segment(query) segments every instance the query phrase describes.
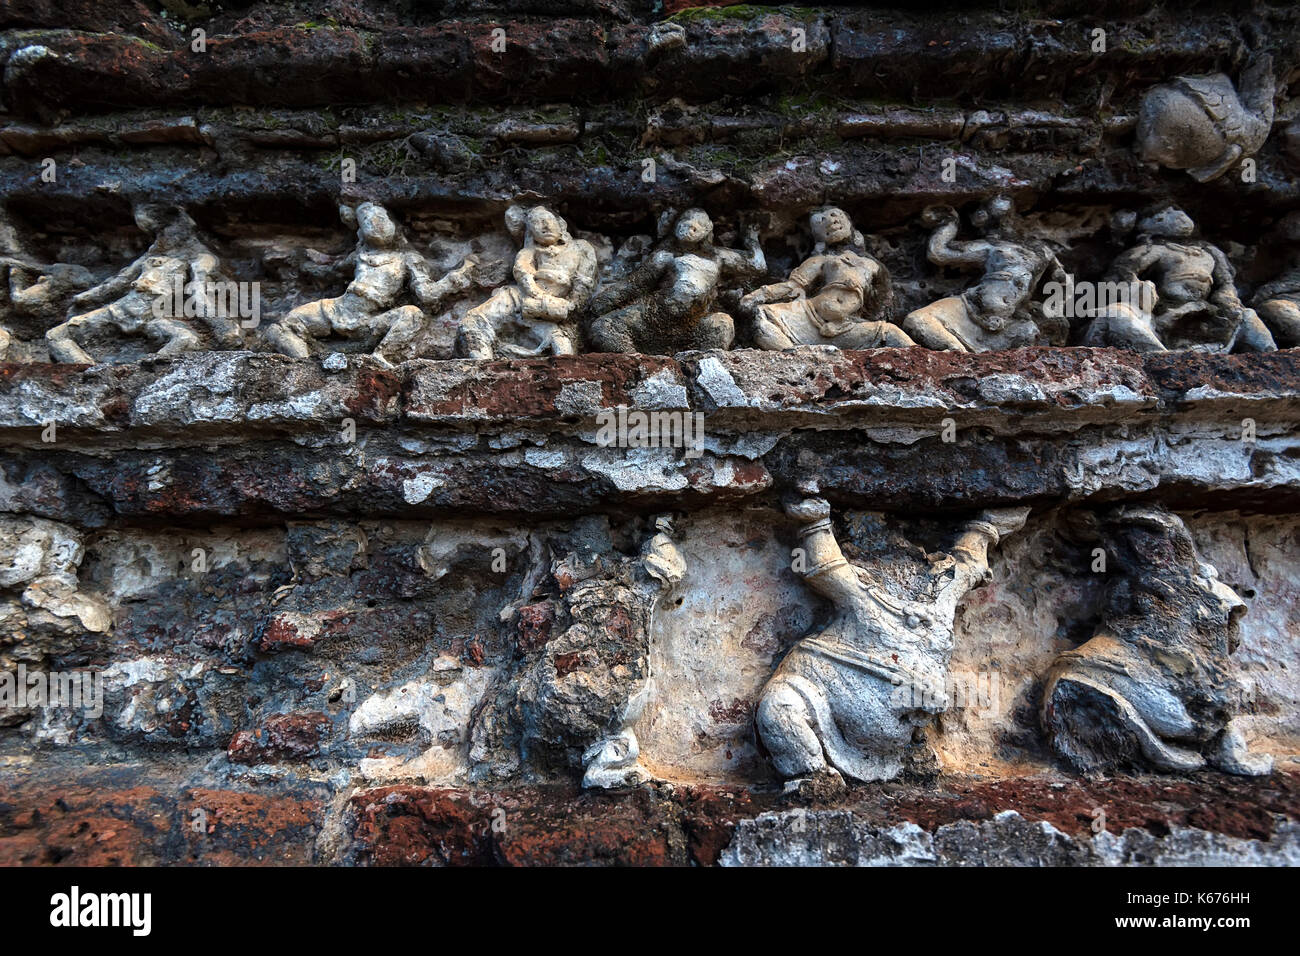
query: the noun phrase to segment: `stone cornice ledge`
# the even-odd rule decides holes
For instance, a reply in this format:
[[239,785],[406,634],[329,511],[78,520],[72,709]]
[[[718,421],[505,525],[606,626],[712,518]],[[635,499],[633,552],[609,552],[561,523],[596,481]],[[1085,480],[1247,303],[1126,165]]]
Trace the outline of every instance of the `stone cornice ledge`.
[[[118,366],[0,365],[0,508],[93,525],[121,515],[187,521],[327,515],[421,517],[452,514],[564,516],[603,510],[689,507],[747,499],[811,478],[838,505],[887,509],[965,509],[1017,502],[1044,504],[1155,496],[1175,506],[1295,511],[1300,504],[1300,351],[1234,356],[1180,353],[1144,356],[1116,350],[1042,348],[971,355],[913,349],[855,352],[810,348],[783,353],[752,351],[684,353],[674,358],[601,354],[528,361],[413,361],[390,369],[365,356],[300,361],[263,353],[203,353]],[[600,414],[620,406],[646,411],[702,413],[704,440],[692,455],[677,447],[601,447],[596,438]],[[1253,421],[1254,439],[1242,440],[1245,419]],[[356,438],[343,438],[350,418]]]

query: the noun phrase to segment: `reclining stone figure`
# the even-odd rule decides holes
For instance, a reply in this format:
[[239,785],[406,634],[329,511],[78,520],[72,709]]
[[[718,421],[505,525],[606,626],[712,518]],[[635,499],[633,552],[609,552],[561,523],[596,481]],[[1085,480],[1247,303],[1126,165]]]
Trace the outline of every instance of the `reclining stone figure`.
[[925,584],[929,600],[913,600],[893,595],[870,572],[850,564],[841,552],[831,525],[829,503],[811,497],[787,507],[787,513],[805,523],[799,534],[808,565],[802,576],[814,590],[831,601],[835,609],[830,625],[794,645],[761,692],[756,714],[757,733],[777,772],[787,780],[832,772],[864,782],[892,779],[902,771],[904,751],[916,732],[949,707],[947,688],[957,606],[966,593],[989,579],[988,549],[1024,525],[1029,508],[989,510],[964,526],[950,554],[932,563]]
[[1290,261],[1282,273],[1256,290],[1253,299],[1255,311],[1272,334],[1275,342],[1281,348],[1291,348],[1300,346],[1300,212],[1294,212],[1283,218],[1277,230],[1283,240],[1290,243]]
[[[471,359],[492,359],[496,351],[513,356],[537,356],[548,352],[562,356],[578,353],[581,315],[597,283],[597,261],[594,248],[587,241],[570,237],[564,221],[541,205],[526,212],[517,206],[506,211],[507,230],[525,240],[513,263],[514,284],[497,290],[487,301],[471,309],[460,322],[456,352]],[[536,341],[530,348],[510,341],[498,341],[502,331],[509,328],[513,337],[530,336]]]
[[1064,337],[1064,323],[1043,313],[1030,302],[1044,276],[1066,277],[1052,249],[1044,242],[1004,238],[1004,227],[1013,209],[1010,199],[995,196],[972,216],[972,223],[984,231],[984,238],[958,242],[959,216],[950,206],[929,207],[922,215],[922,222],[935,228],[928,245],[928,258],[933,264],[970,270],[983,269],[982,279],[959,295],[943,298],[911,312],[902,323],[903,330],[918,344],[934,349],[975,352],[1015,348],[1032,345],[1051,344]]
[[1221,352],[1256,352],[1276,350],[1273,338],[1255,311],[1242,305],[1235,286],[1232,266],[1221,250],[1206,241],[1192,238],[1196,227],[1188,215],[1173,205],[1143,217],[1138,223],[1139,237],[1136,245],[1118,257],[1109,271],[1108,280],[1143,289],[1146,302],[1126,303],[1106,309],[1092,320],[1084,336],[1085,345],[1110,345],[1148,351],[1182,348]]
[[1229,656],[1238,648],[1238,620],[1245,607],[1238,595],[1218,579],[1217,570],[1201,558],[1183,520],[1158,507],[1120,507],[1103,516],[1099,529],[1111,567],[1102,617],[1095,635],[1079,647],[1060,654],[1049,673],[1043,696],[1042,722],[1055,752],[1081,772],[1105,772],[1130,766],[1174,772],[1194,771],[1208,765],[1233,774],[1260,775],[1271,771],[1272,757],[1249,753],[1235,716],[1241,694],[1229,671]]
[[372,354],[389,364],[407,357],[401,354],[424,328],[424,312],[420,306],[398,304],[407,288],[425,308],[436,308],[445,297],[468,290],[478,261],[471,255],[454,270],[435,282],[423,257],[408,245],[384,207],[367,201],[354,208],[343,206],[339,210],[345,225],[357,228],[358,242],[356,249],[339,264],[355,266],[354,277],[342,295],[300,305],[266,329],[266,338],[277,352],[301,359],[310,355],[309,340],[335,335],[378,343]]
[[[176,288],[189,289],[220,281],[218,259],[200,239],[195,222],[180,208],[143,204],[136,207],[133,215],[138,228],[156,237],[143,255],[114,276],[74,296],[69,305],[74,317],[45,333],[52,362],[94,364],[95,358],[78,343],[88,335],[112,329],[129,336],[142,336],[159,344],[157,354],[165,356],[202,349],[205,341],[191,325],[177,317],[181,304],[174,301]],[[238,319],[202,306],[197,317],[202,320],[216,347],[239,348],[244,337]]]
[[721,280],[757,278],[767,267],[754,227],[746,233],[747,253],[715,246],[712,219],[701,209],[688,209],[677,217],[669,244],[654,253],[623,282],[598,293],[592,302],[590,337],[594,351],[669,355],[680,351],[730,348],[736,336],[732,316],[715,308]]
[[1269,55],[1255,57],[1242,72],[1240,97],[1230,78],[1222,73],[1180,77],[1151,89],[1141,103],[1135,144],[1141,160],[1167,168],[1185,170],[1200,183],[1217,179],[1246,157],[1252,156],[1264,145],[1273,123],[1276,86]]
[[887,346],[904,347],[916,345],[900,327],[879,318],[893,296],[888,270],[862,249],[862,238],[845,212],[837,208],[828,208],[812,214],[810,224],[816,243],[813,255],[791,271],[786,281],[764,286],[742,297],[741,309],[753,316],[753,340],[759,348],[773,350],[787,349],[802,345],[831,345],[846,349],[863,349]]

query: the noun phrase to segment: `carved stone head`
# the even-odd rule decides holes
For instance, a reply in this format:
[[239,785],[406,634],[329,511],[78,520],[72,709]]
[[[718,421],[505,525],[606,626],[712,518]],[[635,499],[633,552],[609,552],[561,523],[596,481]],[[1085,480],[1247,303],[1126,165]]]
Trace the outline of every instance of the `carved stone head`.
[[1140,108],[1136,140],[1137,152],[1143,161],[1168,168],[1184,170],[1202,183],[1217,178],[1244,156],[1251,156],[1262,146],[1272,124],[1275,86],[1269,56],[1257,58],[1242,72],[1242,97],[1225,74],[1179,77],[1146,93]]
[[810,227],[815,241],[822,246],[835,246],[852,240],[854,236],[854,229],[851,219],[843,210],[836,207],[828,207],[810,214]]
[[387,211],[381,206],[375,203],[365,202],[356,208],[355,212],[359,237],[366,243],[380,247],[386,247],[392,245],[396,238],[397,230]]
[[529,210],[526,220],[528,235],[534,244],[541,246],[548,246],[556,244],[567,238],[567,227],[563,219],[541,205]]
[[1195,223],[1187,213],[1178,207],[1171,205],[1150,213],[1142,217],[1138,224],[1139,233],[1152,236],[1175,238],[1185,238],[1194,235],[1196,231]]
[[682,246],[692,247],[711,242],[713,237],[713,224],[707,213],[703,209],[693,208],[685,211],[678,217],[674,230],[674,237]]

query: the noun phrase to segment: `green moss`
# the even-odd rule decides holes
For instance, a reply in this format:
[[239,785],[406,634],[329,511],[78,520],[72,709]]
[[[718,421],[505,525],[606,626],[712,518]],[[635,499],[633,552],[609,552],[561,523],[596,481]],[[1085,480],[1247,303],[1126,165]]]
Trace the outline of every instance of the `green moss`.
[[665,22],[681,23],[732,20],[749,20],[764,16],[780,15],[796,19],[812,19],[827,12],[825,8],[813,7],[769,6],[746,4],[737,4],[728,6],[693,7],[680,11],[668,18]]

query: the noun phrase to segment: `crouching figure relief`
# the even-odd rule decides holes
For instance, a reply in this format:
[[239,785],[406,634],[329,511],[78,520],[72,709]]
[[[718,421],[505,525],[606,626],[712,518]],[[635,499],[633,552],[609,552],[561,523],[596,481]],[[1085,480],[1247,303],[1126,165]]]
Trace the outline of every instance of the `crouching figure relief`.
[[[525,212],[522,207],[512,206],[506,213],[507,231],[524,242],[513,263],[514,284],[499,289],[486,301],[468,311],[458,330],[457,353],[475,360],[493,359],[498,351],[509,357],[577,354],[580,342],[579,317],[594,291],[597,280],[597,257],[590,242],[570,237],[565,221],[541,205]],[[530,336],[536,341],[522,345],[499,339],[508,328],[520,337]]]
[[829,503],[811,497],[787,507],[787,513],[805,523],[799,534],[808,565],[802,576],[814,590],[834,603],[834,617],[825,629],[804,638],[791,649],[761,693],[756,714],[757,733],[777,772],[784,778],[801,778],[830,771],[864,782],[892,779],[903,769],[904,752],[917,730],[949,707],[947,684],[957,606],[966,593],[989,578],[988,548],[1023,526],[1029,510],[1024,507],[987,511],[963,527],[950,553],[932,564],[925,584],[929,600],[908,600],[889,593],[868,571],[850,564],[841,551],[831,526]]
[[1183,520],[1158,507],[1120,507],[1102,518],[1100,531],[1112,568],[1100,626],[1089,641],[1057,657],[1044,688],[1042,722],[1055,752],[1081,772],[1101,772],[1132,766],[1172,772],[1194,771],[1208,764],[1229,773],[1258,776],[1272,771],[1272,757],[1248,752],[1235,716],[1240,694],[1227,663],[1238,644],[1238,619],[1246,607],[1237,594],[1218,579],[1217,570],[1202,559]]
[[345,225],[357,229],[358,243],[354,252],[339,262],[339,266],[355,266],[354,277],[341,296],[298,305],[265,332],[268,340],[279,353],[302,359],[310,355],[309,341],[331,335],[377,343],[373,355],[386,362],[400,361],[407,356],[402,354],[424,328],[425,314],[421,306],[400,304],[406,287],[425,308],[435,309],[445,297],[468,290],[478,261],[470,256],[454,270],[435,282],[424,258],[408,244],[384,207],[367,201],[354,208],[344,205],[339,210]]
[[693,349],[730,349],[735,337],[734,321],[728,313],[715,309],[722,280],[756,278],[767,268],[755,227],[747,231],[745,253],[715,245],[712,219],[702,209],[688,209],[676,218],[670,242],[655,252],[622,283],[600,291],[592,301],[591,342],[596,352],[667,354]]

